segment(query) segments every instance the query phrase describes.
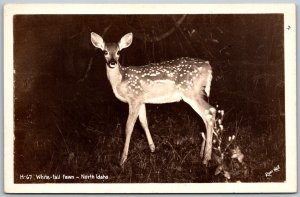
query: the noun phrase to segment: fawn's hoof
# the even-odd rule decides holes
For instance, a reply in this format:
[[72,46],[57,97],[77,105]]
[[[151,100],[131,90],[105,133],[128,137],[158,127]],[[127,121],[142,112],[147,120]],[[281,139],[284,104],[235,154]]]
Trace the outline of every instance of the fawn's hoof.
[[149,145],[151,152],[154,152],[155,150],[155,145],[153,144],[151,144]]
[[211,160],[211,156],[209,155],[205,155],[203,160],[203,164],[206,165],[207,165],[210,160]]
[[123,166],[125,162],[127,159],[127,155],[123,155],[120,162],[120,166]]

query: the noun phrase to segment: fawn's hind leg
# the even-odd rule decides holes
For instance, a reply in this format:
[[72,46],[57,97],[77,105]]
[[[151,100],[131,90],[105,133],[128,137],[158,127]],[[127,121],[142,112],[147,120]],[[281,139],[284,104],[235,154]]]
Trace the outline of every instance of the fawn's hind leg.
[[190,105],[203,120],[205,124],[206,128],[206,139],[202,141],[200,156],[204,157],[203,162],[206,165],[211,158],[212,150],[212,142],[215,117],[216,109],[213,107],[201,97],[200,98],[195,96],[189,96],[187,97],[183,97],[183,100]]

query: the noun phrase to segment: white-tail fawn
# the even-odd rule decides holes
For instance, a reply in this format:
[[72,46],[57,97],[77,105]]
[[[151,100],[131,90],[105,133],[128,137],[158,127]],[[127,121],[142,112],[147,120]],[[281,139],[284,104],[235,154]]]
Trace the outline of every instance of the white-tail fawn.
[[146,134],[147,139],[151,152],[155,152],[155,147],[148,127],[145,104],[148,103],[156,104],[176,102],[183,100],[192,107],[203,120],[206,127],[206,138],[202,143],[200,155],[205,165],[211,159],[213,130],[216,110],[204,98],[209,97],[212,77],[212,70],[209,62],[199,59],[185,57],[159,63],[141,66],[134,66],[124,67],[118,62],[121,50],[130,46],[134,35],[131,33],[124,35],[118,43],[105,43],[102,37],[92,31],[91,36],[91,41],[94,46],[101,49],[105,54],[107,75],[115,95],[120,100],[129,104],[129,112],[126,127],[126,138],[121,160],[119,165],[123,165],[127,158],[131,135],[137,118],[139,117],[140,122]]

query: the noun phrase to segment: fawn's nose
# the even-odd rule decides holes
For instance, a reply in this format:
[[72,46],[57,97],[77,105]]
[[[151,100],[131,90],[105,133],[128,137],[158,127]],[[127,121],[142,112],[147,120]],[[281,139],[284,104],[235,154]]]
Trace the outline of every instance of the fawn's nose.
[[108,66],[112,68],[116,66],[117,65],[117,61],[116,61],[113,59],[108,62]]

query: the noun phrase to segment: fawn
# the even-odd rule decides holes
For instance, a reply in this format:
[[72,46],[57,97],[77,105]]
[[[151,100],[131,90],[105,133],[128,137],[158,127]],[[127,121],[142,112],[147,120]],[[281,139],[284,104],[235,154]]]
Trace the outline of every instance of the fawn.
[[203,120],[205,124],[207,133],[205,138],[202,143],[200,155],[205,165],[211,159],[213,130],[216,110],[204,98],[209,97],[212,77],[212,69],[208,61],[194,58],[189,58],[185,57],[159,63],[141,66],[133,66],[125,67],[121,66],[119,59],[121,50],[130,46],[133,39],[133,34],[129,33],[123,36],[118,43],[105,43],[102,37],[92,31],[91,36],[91,41],[94,46],[101,49],[104,53],[106,61],[106,70],[108,79],[112,87],[114,93],[117,98],[122,101],[128,103],[129,107],[129,112],[126,127],[126,139],[120,163],[122,167],[127,158],[130,140],[135,122],[138,117],[142,126],[145,131],[147,139],[151,152],[155,152],[155,147],[148,127],[145,103],[157,104],[178,102],[182,100],[189,104]]

